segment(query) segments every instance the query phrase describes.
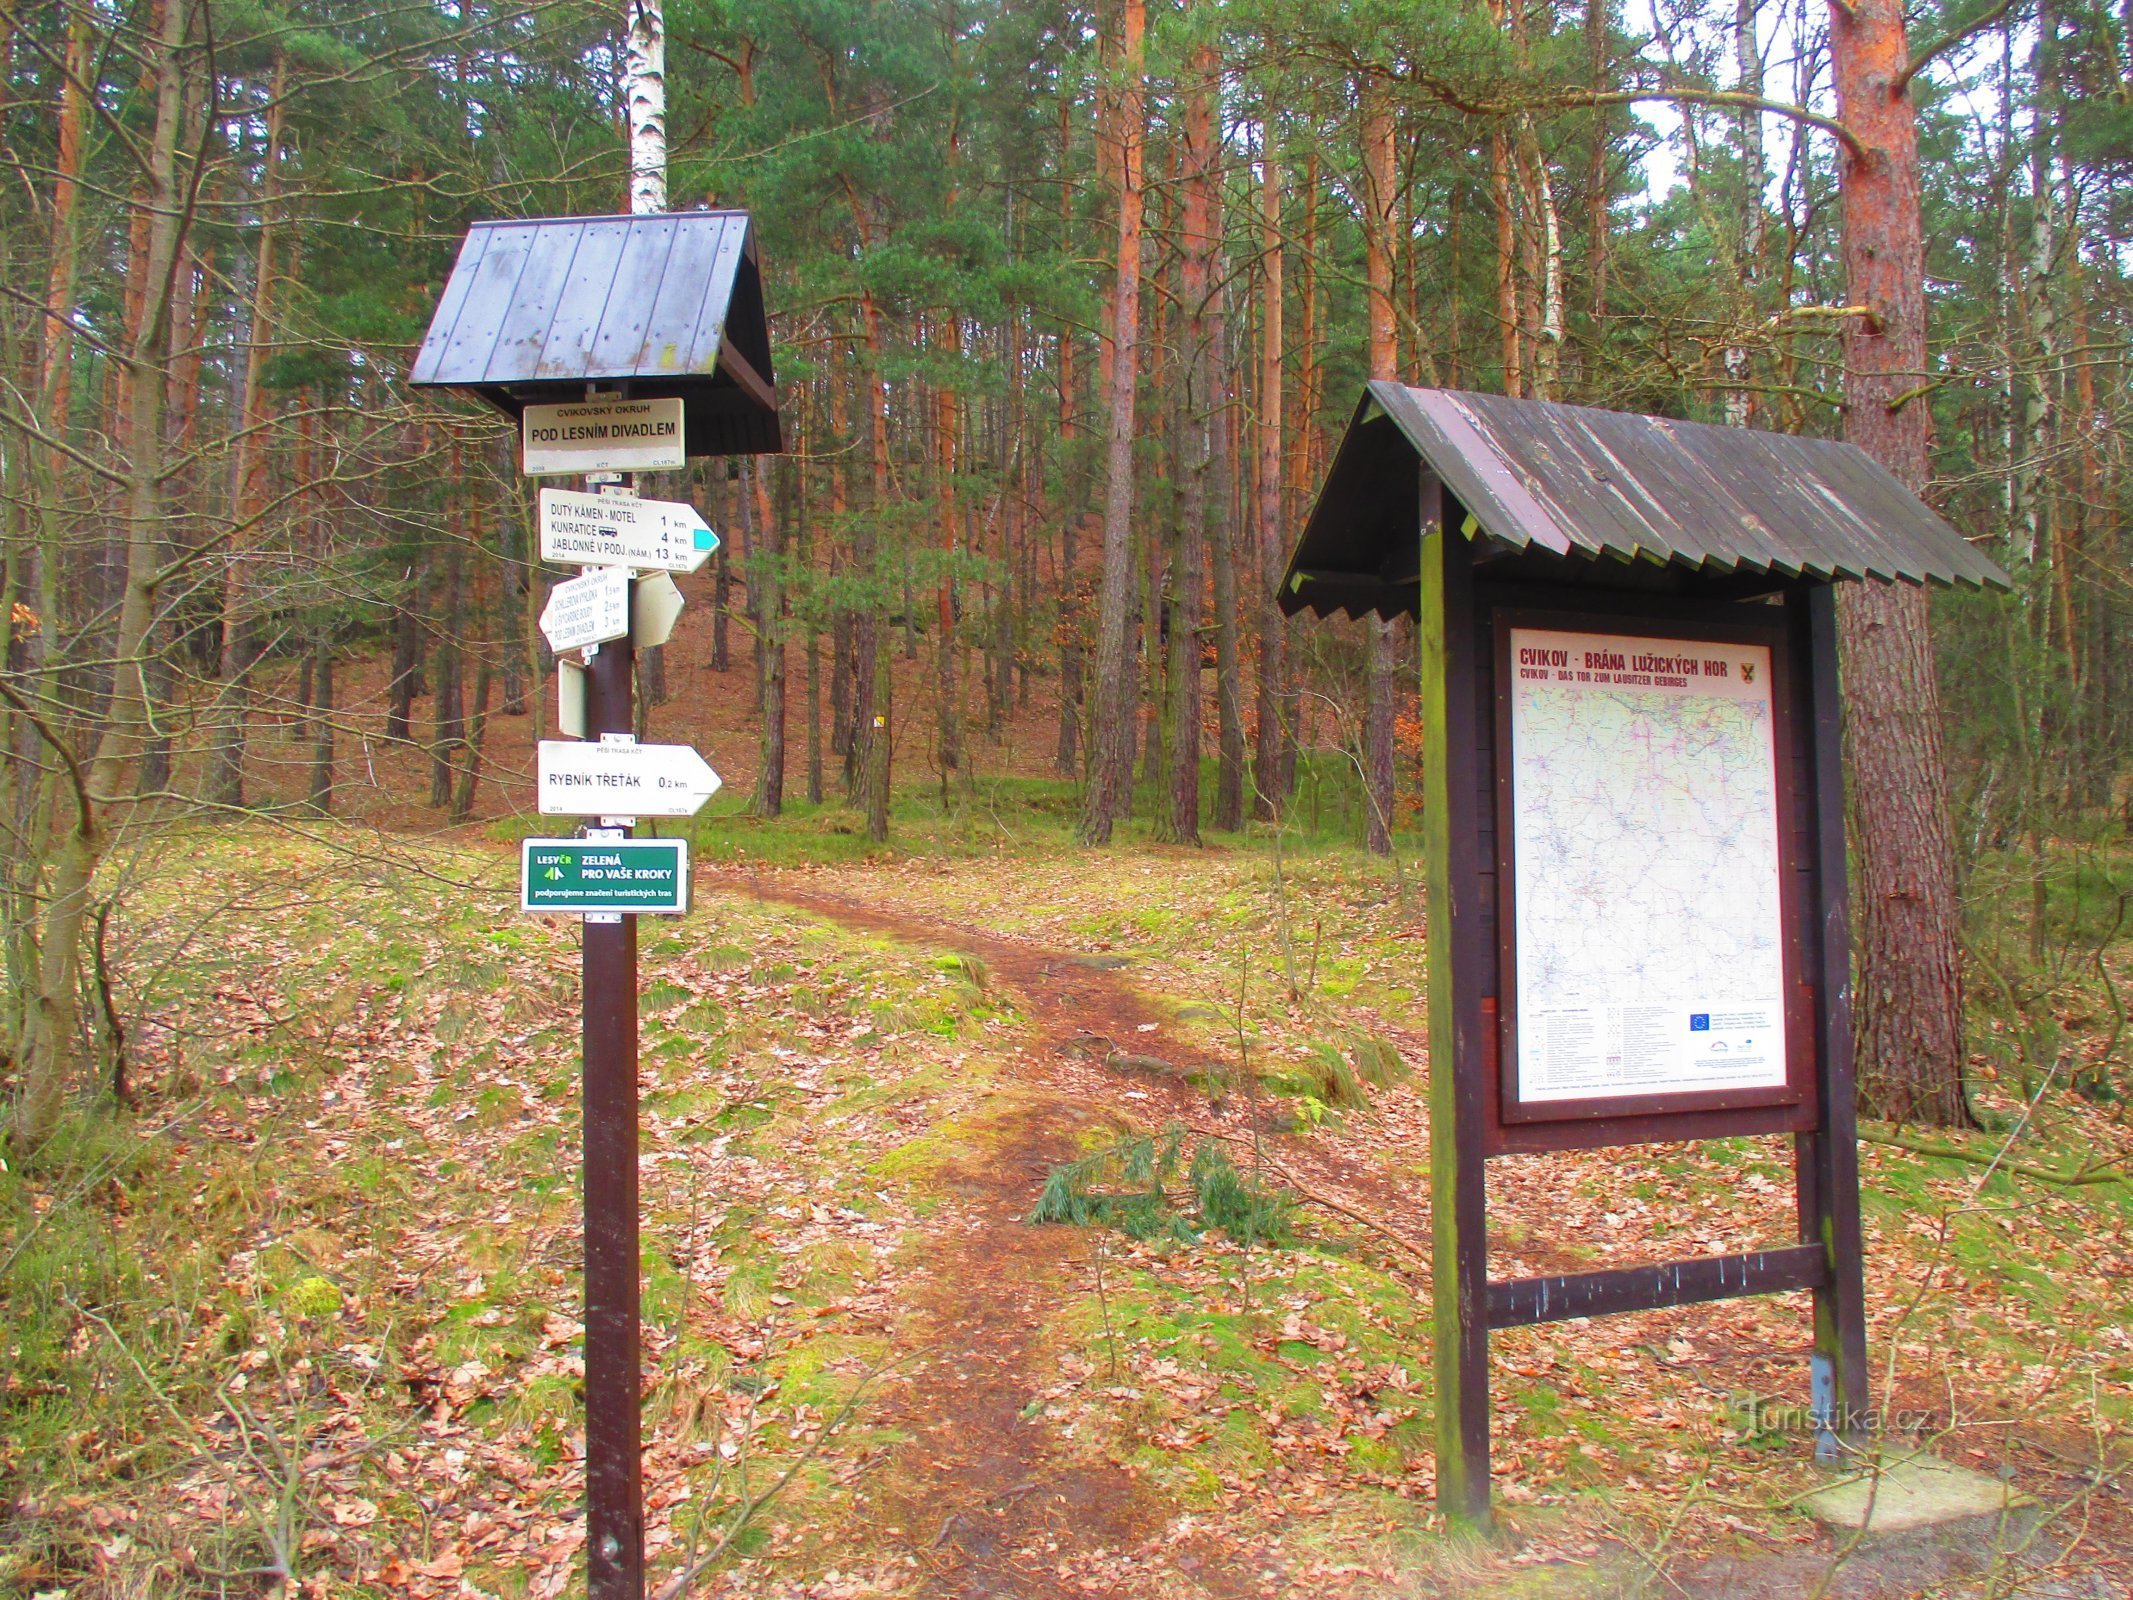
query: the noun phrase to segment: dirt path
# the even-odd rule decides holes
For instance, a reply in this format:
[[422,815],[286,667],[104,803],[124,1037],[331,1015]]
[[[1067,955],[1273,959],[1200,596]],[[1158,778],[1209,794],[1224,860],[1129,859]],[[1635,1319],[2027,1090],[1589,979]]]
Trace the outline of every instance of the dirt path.
[[944,1195],[917,1296],[914,1346],[924,1351],[892,1419],[913,1435],[885,1476],[883,1524],[900,1528],[926,1575],[921,1593],[949,1600],[1110,1596],[1123,1600],[1202,1595],[1231,1600],[1282,1593],[1281,1580],[1255,1554],[1169,1538],[1170,1511],[1121,1467],[1066,1458],[1054,1449],[1044,1423],[1025,1419],[1043,1385],[1042,1331],[1068,1292],[1067,1271],[1084,1245],[1070,1230],[1032,1227],[1026,1221],[1050,1168],[1076,1154],[1073,1133],[1134,1087],[1159,1103],[1161,1086],[1104,1068],[1101,1041],[1134,1041],[1133,1048],[1186,1063],[1195,1053],[1164,1034],[1154,1010],[1121,979],[1067,956],[786,886],[726,879],[716,886],[774,902],[862,931],[976,957],[1030,1020],[1030,1033],[1007,1059],[979,1138],[939,1174]]
[[[884,1475],[880,1521],[901,1529],[923,1572],[917,1593],[946,1600],[1060,1600],[1094,1595],[1116,1600],[1258,1600],[1306,1593],[1275,1548],[1172,1533],[1172,1508],[1122,1468],[1058,1451],[1044,1422],[1026,1420],[1050,1370],[1041,1332],[1063,1300],[1086,1245],[1069,1229],[1030,1227],[1026,1220],[1049,1169],[1075,1153],[1074,1132],[1099,1120],[1176,1121],[1232,1138],[1249,1132],[1239,1106],[1217,1112],[1183,1074],[1217,1063],[1166,1027],[1162,1013],[1126,979],[1097,961],[778,882],[714,879],[720,887],[890,939],[978,958],[1030,1021],[961,1155],[938,1174],[946,1202],[932,1218],[926,1271],[916,1295],[913,1344],[926,1352],[892,1418],[912,1436]],[[1427,1194],[1327,1141],[1292,1136],[1271,1141],[1284,1179],[1379,1231],[1403,1276],[1426,1293]],[[1707,1600],[1760,1600],[1807,1591],[1824,1578],[1828,1550],[1794,1550],[1747,1557],[1686,1555],[1667,1577],[1673,1591]],[[1883,1600],[1968,1570],[1973,1556],[1959,1541],[1931,1539],[1870,1545],[1845,1562],[1831,1595]],[[1645,1592],[1650,1573],[1610,1539],[1603,1567],[1557,1589],[1528,1571],[1533,1593]],[[1437,1593],[1493,1594],[1505,1572],[1485,1560]],[[1119,1055],[1161,1060],[1173,1071],[1140,1071],[1115,1064]]]

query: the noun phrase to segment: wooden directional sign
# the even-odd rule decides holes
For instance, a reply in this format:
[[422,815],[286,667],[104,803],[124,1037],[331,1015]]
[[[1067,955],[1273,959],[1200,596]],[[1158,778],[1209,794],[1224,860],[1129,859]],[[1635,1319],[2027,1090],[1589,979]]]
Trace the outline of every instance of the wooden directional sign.
[[604,395],[560,404],[533,404],[526,406],[522,416],[523,469],[528,476],[678,468],[685,465],[683,401],[679,399],[627,399]]
[[557,659],[557,727],[562,734],[581,739],[588,737],[588,669],[581,663],[566,656]]
[[558,653],[621,638],[630,632],[630,573],[623,567],[595,569],[581,577],[560,582],[553,587],[539,622],[552,650]]
[[521,908],[526,912],[685,914],[691,906],[688,843],[675,839],[529,839],[522,841],[521,876]]
[[539,493],[542,559],[584,565],[615,565],[687,573],[701,568],[720,542],[691,504],[642,499],[630,494],[599,494],[544,488]]
[[722,780],[691,746],[603,741],[598,743],[540,740],[537,756],[538,810],[545,815],[610,816],[692,816],[721,786]]
[[633,645],[638,648],[650,648],[665,644],[670,639],[674,625],[684,607],[684,597],[669,573],[658,570],[635,579],[634,601],[631,613],[630,633]]

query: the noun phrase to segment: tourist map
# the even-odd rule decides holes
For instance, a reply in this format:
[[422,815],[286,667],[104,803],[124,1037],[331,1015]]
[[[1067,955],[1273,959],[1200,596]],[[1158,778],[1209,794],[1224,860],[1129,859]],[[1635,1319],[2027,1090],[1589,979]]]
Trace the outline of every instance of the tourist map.
[[1781,869],[1770,651],[1763,645],[1511,628],[1509,657],[1516,1012],[1516,1098],[1531,1103],[1769,1088],[1786,1083]]

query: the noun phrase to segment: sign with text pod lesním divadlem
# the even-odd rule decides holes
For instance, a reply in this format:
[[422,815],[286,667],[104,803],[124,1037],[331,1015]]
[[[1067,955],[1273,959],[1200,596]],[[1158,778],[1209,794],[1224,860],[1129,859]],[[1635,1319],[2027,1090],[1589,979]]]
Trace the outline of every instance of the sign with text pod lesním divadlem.
[[685,914],[690,908],[690,873],[687,841],[677,839],[523,839],[521,863],[521,909],[526,912],[565,914],[600,913]]
[[584,400],[526,405],[522,414],[522,472],[528,476],[678,468],[685,465],[683,400],[676,398],[626,399],[608,394]]

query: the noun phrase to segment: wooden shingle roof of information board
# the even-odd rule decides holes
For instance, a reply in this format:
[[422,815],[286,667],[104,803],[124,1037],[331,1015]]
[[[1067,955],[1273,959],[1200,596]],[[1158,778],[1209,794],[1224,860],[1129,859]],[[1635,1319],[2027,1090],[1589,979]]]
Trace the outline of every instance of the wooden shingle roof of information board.
[[583,399],[589,385],[625,390],[633,398],[681,397],[685,400],[686,447],[690,456],[774,452],[783,448],[760,273],[749,214],[739,211],[696,211],[637,216],[611,215],[488,221],[471,226],[411,372],[412,385],[470,390],[516,418],[527,404]]
[[1433,475],[1457,504],[1462,532],[1542,577],[1551,566],[1577,567],[1581,576],[1612,568],[1746,592],[1790,581],[1871,577],[1912,582],[2006,586],[2002,571],[1863,451],[1845,443],[1491,395],[1378,383],[1369,384],[1295,549],[1278,598],[1285,612],[1395,615],[1416,610],[1425,476]]

